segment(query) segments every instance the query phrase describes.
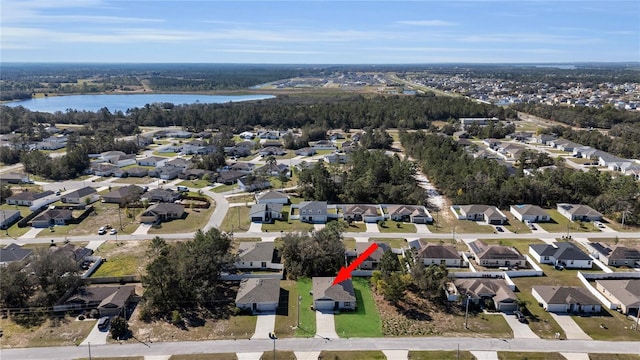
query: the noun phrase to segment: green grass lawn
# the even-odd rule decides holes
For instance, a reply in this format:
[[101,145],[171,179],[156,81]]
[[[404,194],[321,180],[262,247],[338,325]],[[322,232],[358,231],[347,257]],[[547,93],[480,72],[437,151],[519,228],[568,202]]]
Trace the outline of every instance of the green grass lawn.
[[503,226],[505,227],[504,228],[514,233],[531,233],[531,229],[524,223],[518,220],[508,211],[503,211],[507,217],[508,219],[508,224]]
[[261,360],[295,360],[297,359],[293,351],[286,351],[276,350],[275,353],[275,359],[273,351],[268,351],[264,352],[260,359]]
[[409,351],[408,356],[408,360],[472,360],[477,359],[468,351],[460,351],[459,354],[455,351]]
[[356,241],[354,238],[346,237],[348,238],[343,238],[343,240],[342,241],[345,248],[346,249],[355,249],[356,247]]
[[238,360],[236,353],[221,353],[219,354],[198,354],[176,355],[172,355],[168,360]]
[[371,241],[388,243],[391,248],[408,248],[408,243],[406,239],[402,238],[377,238],[373,237],[369,239]]
[[322,350],[317,360],[387,360],[386,356],[380,351],[332,351]]
[[242,195],[227,196],[226,199],[229,203],[244,203],[242,204],[250,203],[255,201],[255,198],[253,194],[240,194]]
[[157,228],[155,225],[150,228],[147,233],[150,234],[175,233],[194,231],[204,228],[215,208],[214,206],[211,206],[207,209],[193,209],[185,208],[186,218],[173,220],[168,222],[162,222]]
[[335,315],[335,321],[336,331],[339,336],[348,338],[353,337],[377,337],[382,336],[381,323],[380,316],[373,298],[370,287],[368,278],[362,278],[358,277],[352,279],[357,301],[357,308],[355,312],[342,312]]
[[230,185],[224,185],[216,186],[210,190],[216,193],[222,193],[229,192],[233,190],[238,189],[238,185],[237,184],[234,184]]
[[345,232],[366,232],[366,224],[363,222],[352,222],[351,224],[346,227]]
[[[590,336],[595,340],[612,341],[640,341],[640,332],[632,330],[632,326],[634,325],[634,321],[629,320],[626,316],[615,311],[610,310],[603,307],[603,309],[600,314],[591,316],[587,315],[583,316],[572,316],[575,322]],[[604,324],[604,328],[600,327]]]
[[590,360],[640,360],[640,355],[630,354],[607,354],[591,353],[589,354],[588,355]]
[[305,223],[298,220],[280,221],[276,220],[273,224],[262,224],[262,230],[268,232],[276,232],[276,233],[281,231],[286,232],[304,232],[309,231],[314,229],[314,226],[311,224]]
[[314,337],[316,332],[316,312],[309,307],[313,304],[313,296],[309,293],[312,289],[312,282],[311,278],[303,278],[297,280],[297,293],[302,296],[300,308],[300,325],[295,332],[296,337]]
[[540,240],[536,239],[483,239],[482,241],[489,245],[493,244],[497,245],[510,246],[515,247],[520,253],[524,255],[528,254],[529,250],[529,245],[534,244],[544,244],[544,242]]
[[223,220],[219,229],[222,231],[231,232],[246,232],[249,228],[250,224],[250,220],[249,215],[250,207],[244,206],[234,207],[229,208]]
[[118,254],[109,258],[99,266],[97,270],[93,273],[91,277],[114,277],[130,275],[138,275],[138,267],[139,259],[138,257],[126,254]]
[[572,222],[562,215],[555,209],[546,209],[547,212],[551,217],[553,221],[551,222],[539,223],[535,226],[540,226],[545,230],[549,232],[563,233],[582,232],[600,232],[591,223],[577,222]]
[[559,353],[545,352],[506,352],[498,351],[498,359],[501,360],[563,360],[566,358]]
[[206,187],[210,185],[210,182],[206,180],[186,180],[176,184],[179,186],[185,186],[191,188],[196,188],[200,189]]
[[434,233],[447,233],[452,234],[455,227],[455,233],[493,233],[495,229],[491,226],[487,225],[480,225],[475,222],[466,220],[459,220],[452,218],[447,218],[443,216],[438,216],[438,225],[430,224],[428,226],[429,230]]
[[415,224],[393,221],[386,221],[384,227],[379,224],[377,225],[380,232],[383,233],[416,233],[417,231]]
[[298,304],[298,290],[296,281],[289,280],[285,280],[280,282],[281,287],[279,304],[276,313],[276,318],[274,331],[279,338],[291,337],[295,336],[297,324]]
[[[0,230],[0,239],[5,238],[17,238],[23,235],[31,229],[31,227],[26,227],[22,228],[18,227],[17,222],[18,224],[19,220],[6,230]],[[6,204],[2,204],[0,207],[1,210],[16,210],[20,211],[20,216],[24,217],[28,216],[31,212],[26,206],[19,206]]]

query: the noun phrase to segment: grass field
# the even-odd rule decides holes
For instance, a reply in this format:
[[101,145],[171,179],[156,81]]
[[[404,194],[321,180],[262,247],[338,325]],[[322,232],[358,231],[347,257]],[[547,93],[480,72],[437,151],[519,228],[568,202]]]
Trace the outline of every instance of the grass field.
[[391,248],[408,248],[408,243],[406,239],[402,238],[377,238],[373,237],[369,239],[371,241],[387,243]]
[[218,354],[200,354],[178,355],[172,355],[168,360],[237,360],[238,358],[235,353],[222,353]]
[[416,233],[417,231],[415,224],[393,221],[387,221],[384,227],[379,224],[377,225],[380,232],[383,233]]
[[300,326],[295,330],[296,337],[314,337],[316,332],[316,316],[315,311],[310,308],[313,303],[313,298],[310,293],[312,289],[312,282],[310,278],[303,278],[297,280],[297,292],[302,298],[300,304]]
[[342,312],[335,315],[335,325],[337,334],[341,337],[377,337],[382,336],[381,323],[380,317],[370,289],[369,279],[357,277],[352,279],[357,302],[357,308],[355,312]]
[[325,350],[320,353],[318,360],[387,360],[386,356],[380,351],[329,351]]
[[220,185],[213,188],[210,190],[216,193],[224,193],[229,192],[233,190],[235,190],[239,188],[237,184],[232,184],[234,185]]
[[640,360],[640,355],[630,354],[605,354],[591,353],[593,354],[588,354],[590,360]]
[[568,233],[577,232],[600,232],[590,223],[576,222],[572,222],[562,215],[555,209],[546,209],[546,211],[552,218],[553,222],[545,223],[538,223],[537,225],[549,232],[558,232],[563,233],[570,232]]
[[288,280],[283,280],[280,284],[281,287],[279,304],[276,313],[276,318],[274,331],[279,338],[291,337],[295,336],[297,324],[298,304],[298,290],[296,281]]
[[57,346],[66,346],[77,345],[85,339],[95,324],[95,320],[77,321],[72,317],[65,317],[61,319],[52,319],[42,318],[34,323],[30,326],[24,326],[17,323],[11,318],[4,319],[0,318],[0,327],[3,331],[2,341],[0,343],[0,348],[34,347]]
[[590,336],[595,340],[612,341],[636,341],[640,342],[640,332],[632,330],[632,326],[634,325],[634,321],[628,319],[623,314],[604,308],[599,314],[590,316],[572,316],[573,320]]
[[95,253],[96,256],[102,256],[105,260],[92,275],[92,277],[112,277],[131,275],[139,275],[146,265],[147,260],[146,253],[149,241],[133,242],[124,242],[108,241],[100,246]]
[[237,207],[230,207],[225,216],[223,220],[219,229],[222,231],[231,232],[245,232],[249,229],[250,223],[249,215],[250,207],[244,206],[239,206]]
[[195,231],[204,228],[215,208],[215,206],[211,206],[207,209],[200,209],[192,208],[194,209],[185,208],[186,218],[169,221],[160,223],[157,227],[155,225],[150,228],[147,233],[150,234],[177,233]]
[[345,232],[366,232],[366,224],[363,222],[352,222],[351,224],[346,227]]
[[408,356],[408,360],[475,360],[476,358],[470,352],[466,351],[460,351],[459,353],[455,351],[409,351]]
[[191,188],[196,188],[200,189],[206,187],[210,185],[210,182],[206,180],[186,180],[176,184],[179,186],[185,186]]
[[539,352],[504,352],[500,351],[498,354],[498,359],[501,360],[562,360],[567,359],[559,353]]
[[286,232],[304,232],[309,231],[314,229],[314,226],[311,224],[305,223],[298,220],[280,221],[276,220],[273,224],[262,224],[262,230],[268,232],[276,232],[276,233],[281,231]]

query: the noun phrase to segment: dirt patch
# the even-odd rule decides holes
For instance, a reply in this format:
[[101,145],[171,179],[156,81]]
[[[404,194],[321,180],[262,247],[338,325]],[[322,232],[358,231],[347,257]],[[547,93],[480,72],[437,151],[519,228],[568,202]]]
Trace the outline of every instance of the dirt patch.
[[51,318],[43,319],[43,322],[30,326],[20,325],[11,319],[0,319],[0,327],[3,331],[1,344],[1,348],[15,348],[30,347],[53,346],[63,346],[78,345],[89,333],[96,321],[94,320],[77,321],[74,317],[66,317],[62,318]]

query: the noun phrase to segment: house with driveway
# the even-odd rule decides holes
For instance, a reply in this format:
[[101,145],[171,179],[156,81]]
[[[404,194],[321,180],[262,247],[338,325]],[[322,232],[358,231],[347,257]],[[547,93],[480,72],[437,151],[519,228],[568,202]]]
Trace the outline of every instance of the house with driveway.
[[69,204],[85,204],[92,203],[96,201],[100,198],[95,188],[88,186],[62,194],[61,198],[61,202]]
[[[358,269],[363,270],[374,270],[378,269],[383,256],[386,251],[391,251],[390,247],[387,243],[381,242],[375,242],[378,246],[375,251],[366,258],[363,261],[358,267]],[[358,242],[356,245],[354,250],[346,250],[345,254],[350,261],[363,254],[372,244],[372,242],[364,243]]]
[[128,203],[137,201],[140,197],[140,195],[144,192],[142,188],[136,185],[130,185],[117,188],[102,196],[103,202],[108,203],[116,203],[122,205]]
[[618,304],[618,309],[624,314],[638,316],[640,307],[640,279],[606,279],[596,280],[596,289],[614,304]]
[[603,215],[589,206],[580,204],[557,203],[557,211],[571,221],[602,221]]
[[451,207],[454,214],[459,220],[465,220],[485,222],[487,224],[499,225],[507,222],[507,218],[505,214],[500,211],[497,207],[488,205],[473,204],[471,205],[455,205]]
[[169,159],[170,158],[155,156],[151,156],[144,158],[137,161],[138,166],[144,166],[161,167],[165,165],[165,164]]
[[236,307],[243,309],[250,310],[254,313],[265,312],[272,312],[276,310],[278,306],[280,295],[280,280],[275,278],[249,278],[247,279],[242,279],[240,283],[235,301]]
[[62,303],[54,306],[54,312],[63,312],[73,310],[86,310],[97,309],[101,317],[106,316],[112,317],[119,316],[127,317],[126,310],[132,301],[135,295],[135,286],[89,286],[79,288],[69,297]]
[[547,222],[551,221],[551,217],[545,210],[540,207],[536,205],[524,204],[510,206],[510,211],[514,216],[518,221],[536,223],[539,222]]
[[185,212],[184,210],[184,206],[180,204],[170,203],[158,203],[151,206],[141,214],[140,221],[142,223],[153,223],[164,222],[182,218]]
[[11,243],[5,247],[0,249],[0,267],[5,266],[9,264],[14,262],[18,262],[26,260],[33,252],[33,250],[24,248],[16,243]]
[[600,312],[601,308],[600,302],[584,287],[560,286],[533,286],[532,291],[532,295],[545,310],[549,312],[560,313],[574,313],[578,312],[595,313]]
[[43,192],[25,191],[14,194],[6,199],[6,203],[10,205],[27,206],[31,206],[39,204],[46,205],[46,200],[55,196],[53,191],[48,190]]
[[279,220],[282,219],[282,212],[283,204],[254,204],[250,209],[249,214],[251,222],[258,223],[271,223],[275,220]]
[[474,255],[476,263],[484,267],[504,267],[511,268],[515,267],[522,268],[526,268],[526,258],[515,247],[499,245],[489,245],[480,240],[475,241],[468,244],[468,245]]
[[290,201],[290,196],[285,193],[278,191],[271,190],[267,191],[261,192],[255,195],[256,203],[259,204],[288,204]]
[[415,205],[382,205],[383,209],[386,209],[389,219],[396,221],[423,224],[433,223],[433,219],[428,211],[425,206]]
[[495,310],[509,313],[518,309],[517,301],[518,299],[514,292],[514,288],[508,285],[504,279],[482,278],[458,278],[453,281],[457,292],[460,294],[460,300],[467,301],[484,307],[488,304],[492,303]]
[[[303,201],[296,205],[291,205],[291,212],[290,219],[298,219],[303,222],[310,223],[326,223],[328,219],[328,210],[326,201]],[[296,211],[298,214],[293,215]]]
[[7,229],[16,222],[20,220],[21,218],[21,214],[19,210],[0,210],[0,229]]
[[591,243],[591,247],[597,251],[598,259],[607,265],[616,267],[625,266],[633,268],[634,267],[640,267],[640,249],[619,245],[611,246],[607,244],[597,243]]
[[148,191],[143,197],[153,202],[161,202],[172,203],[180,199],[181,197],[180,193],[169,189],[156,188]]
[[415,249],[416,253],[415,258],[421,261],[425,266],[436,265],[443,265],[446,267],[462,267],[464,263],[462,256],[453,246],[434,243],[424,243],[419,240],[414,241],[409,244],[412,249]]
[[237,259],[234,264],[235,269],[281,269],[282,265],[276,260],[276,252],[274,242],[240,242],[238,250]]
[[327,311],[329,312],[343,310],[355,310],[357,305],[354,288],[351,279],[348,279],[340,283],[332,286],[335,277],[312,277],[312,289],[314,309],[322,312]]
[[67,209],[49,209],[32,219],[32,226],[36,228],[44,228],[56,225],[66,225],[67,221],[73,219],[72,215],[72,211]]
[[379,205],[355,204],[348,204],[346,205],[342,205],[342,215],[345,220],[350,221],[362,221],[368,223],[375,223],[379,221],[384,220],[384,213]]
[[529,246],[529,253],[539,264],[549,264],[557,267],[560,266],[573,269],[592,269],[592,258],[580,250],[577,246],[572,243],[566,242],[554,242],[553,245],[545,244],[533,244]]

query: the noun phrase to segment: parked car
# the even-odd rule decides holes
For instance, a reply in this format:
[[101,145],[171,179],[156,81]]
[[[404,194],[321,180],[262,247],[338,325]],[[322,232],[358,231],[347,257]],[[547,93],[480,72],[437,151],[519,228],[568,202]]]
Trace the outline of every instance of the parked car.
[[109,234],[112,235],[113,235],[117,234],[117,230],[115,228],[111,230]]
[[104,227],[100,227],[98,230],[98,235],[103,235],[107,233],[105,232],[107,232],[105,227],[103,226]]
[[519,311],[515,311],[514,314],[518,320],[519,322],[523,323],[527,323],[527,320],[523,313]]
[[501,227],[497,226],[495,229],[499,232],[504,232],[504,229]]
[[106,316],[105,317],[101,317],[98,321],[98,329],[101,331],[105,331],[108,329],[110,321],[110,318]]

